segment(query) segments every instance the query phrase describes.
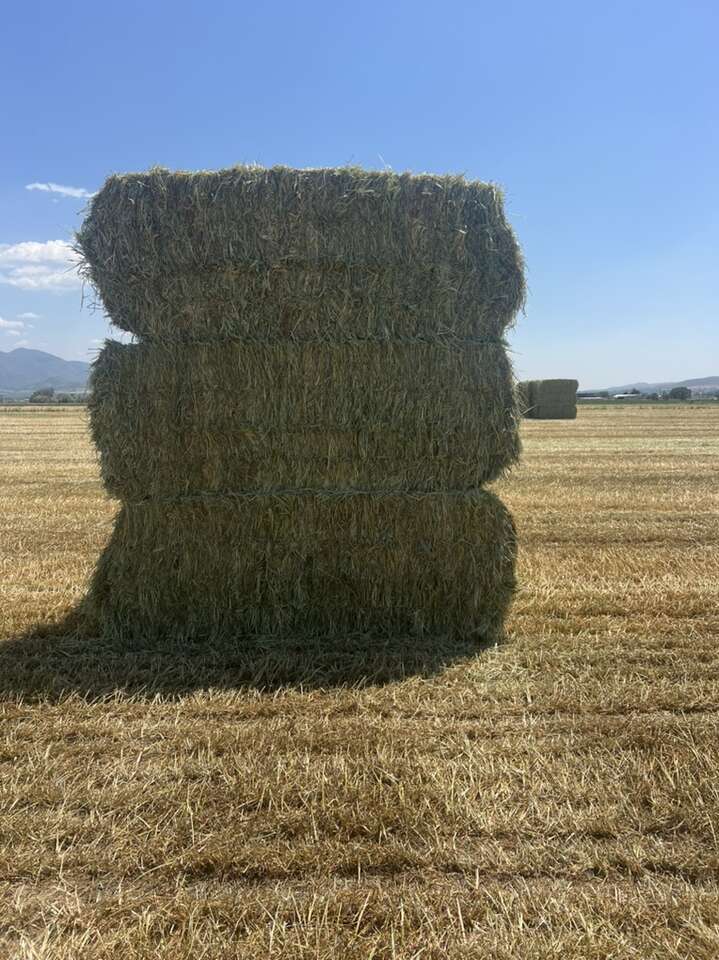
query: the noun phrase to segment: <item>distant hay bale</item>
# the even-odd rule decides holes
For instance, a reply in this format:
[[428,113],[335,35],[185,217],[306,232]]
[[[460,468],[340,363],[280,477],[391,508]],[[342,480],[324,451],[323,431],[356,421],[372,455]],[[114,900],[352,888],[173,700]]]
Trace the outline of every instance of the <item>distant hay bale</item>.
[[87,271],[114,322],[139,337],[137,344],[106,343],[93,369],[90,421],[106,488],[125,504],[91,585],[90,600],[107,632],[148,635],[293,634],[369,631],[497,636],[514,587],[515,535],[509,513],[480,486],[498,477],[519,458],[518,407],[503,335],[524,299],[522,260],[495,186],[454,177],[413,176],[361,171],[241,167],[216,173],[176,174],[161,170],[110,178],[94,200],[77,239]]
[[534,419],[575,419],[577,414],[576,395],[579,381],[572,379],[548,379],[542,380],[524,381],[518,384],[517,392],[519,409],[524,411],[524,416]]

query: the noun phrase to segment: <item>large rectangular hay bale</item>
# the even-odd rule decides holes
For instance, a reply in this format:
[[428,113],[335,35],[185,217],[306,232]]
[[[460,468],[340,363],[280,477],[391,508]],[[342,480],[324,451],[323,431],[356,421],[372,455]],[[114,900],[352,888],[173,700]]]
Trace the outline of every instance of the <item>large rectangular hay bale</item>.
[[246,496],[192,499],[168,504],[154,500],[122,507],[110,542],[95,573],[90,596],[93,611],[108,633],[146,638],[174,637],[325,636],[370,632],[374,635],[448,635],[489,639],[498,636],[514,589],[515,532],[509,512],[493,494],[481,492],[457,496],[445,494],[415,496],[323,495]]
[[504,213],[501,191],[494,185],[456,176],[410,175],[345,168],[306,170],[241,166],[210,173],[175,173],[159,168],[144,173],[110,177],[91,203],[90,213],[77,236],[88,274],[116,325],[142,336],[183,337],[214,335],[246,337],[413,336],[451,332],[460,336],[501,337],[525,299],[521,252]]
[[93,368],[90,407],[92,435],[101,456],[102,477],[109,491],[125,500],[181,495],[189,492],[295,487],[413,490],[472,489],[499,477],[520,455],[510,364],[501,344],[458,345],[454,343],[302,343],[279,341],[271,344],[121,344],[108,341]]

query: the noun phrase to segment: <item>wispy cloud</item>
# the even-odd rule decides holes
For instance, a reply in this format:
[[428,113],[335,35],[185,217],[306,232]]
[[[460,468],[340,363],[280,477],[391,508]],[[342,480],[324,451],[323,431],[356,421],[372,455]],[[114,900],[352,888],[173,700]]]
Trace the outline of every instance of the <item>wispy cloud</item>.
[[31,241],[0,245],[0,283],[21,289],[60,292],[78,288],[83,283],[77,272],[79,258],[68,242],[61,240],[52,240],[43,242]]
[[75,256],[69,243],[62,240],[51,240],[43,242],[27,241],[14,244],[0,244],[0,264],[12,262],[53,262],[58,263],[67,261],[70,256]]
[[16,349],[30,346],[30,341],[23,339],[24,340],[19,340],[15,345]]
[[[22,321],[6,320],[0,316],[0,335],[12,338],[23,338],[26,331],[25,325]],[[13,345],[14,348],[30,345],[26,339],[19,339]]]
[[25,325],[21,320],[7,320],[1,317],[0,318],[0,330],[6,331],[23,330]]
[[[0,334],[8,337],[15,338],[23,337],[26,332],[26,325],[24,321],[18,320],[7,320],[1,317],[0,318]],[[17,346],[21,345],[20,340],[17,345]]]
[[90,191],[84,188],[63,185],[52,182],[35,182],[26,185],[25,189],[31,191],[38,191],[56,194],[67,197],[83,199],[88,199],[95,195]]
[[25,312],[17,315],[19,320],[34,320],[41,319],[41,315],[37,314],[33,312]]

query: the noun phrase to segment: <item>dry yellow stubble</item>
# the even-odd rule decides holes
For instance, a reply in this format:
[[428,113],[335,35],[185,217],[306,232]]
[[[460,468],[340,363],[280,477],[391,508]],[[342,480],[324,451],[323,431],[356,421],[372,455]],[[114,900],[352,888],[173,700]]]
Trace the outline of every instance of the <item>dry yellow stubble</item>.
[[719,494],[719,404],[580,409],[578,420],[523,423],[524,464],[495,488],[517,518],[520,588],[504,645],[489,649],[410,649],[386,643],[377,649],[310,652],[270,648],[251,654],[189,645],[117,648],[54,630],[84,594],[91,569],[109,533],[116,505],[104,497],[82,411],[0,410],[0,956],[56,960],[114,958],[423,958],[715,958],[719,952]]

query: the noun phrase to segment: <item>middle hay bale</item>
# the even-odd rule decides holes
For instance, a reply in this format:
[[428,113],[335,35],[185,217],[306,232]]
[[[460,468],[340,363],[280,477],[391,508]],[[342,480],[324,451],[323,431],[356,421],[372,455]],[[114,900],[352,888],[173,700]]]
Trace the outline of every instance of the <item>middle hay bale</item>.
[[203,344],[107,344],[93,367],[90,404],[92,435],[100,452],[103,481],[111,493],[126,501],[203,492],[292,487],[428,491],[475,488],[495,479],[519,458],[519,443],[510,365],[503,344],[480,343],[470,347],[450,340],[441,344],[420,342],[306,343],[299,342]]

